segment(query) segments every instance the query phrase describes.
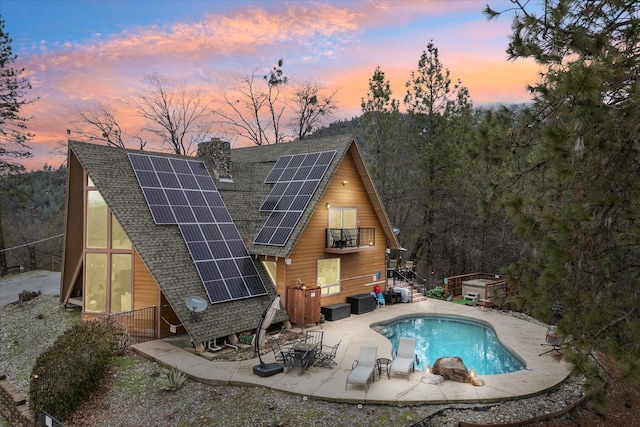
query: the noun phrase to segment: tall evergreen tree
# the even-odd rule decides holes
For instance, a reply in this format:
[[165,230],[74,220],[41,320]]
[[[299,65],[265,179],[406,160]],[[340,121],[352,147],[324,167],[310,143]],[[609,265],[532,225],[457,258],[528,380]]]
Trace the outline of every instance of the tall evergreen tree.
[[392,223],[400,229],[404,228],[411,210],[411,174],[413,154],[408,143],[408,135],[406,127],[406,119],[399,111],[399,101],[392,98],[390,83],[378,66],[369,82],[369,91],[366,96],[361,102],[362,115],[357,130],[357,134],[364,147],[364,153],[370,173]]
[[27,125],[28,117],[21,116],[21,109],[36,100],[27,97],[27,93],[31,88],[30,84],[26,78],[22,76],[24,69],[13,68],[13,64],[17,57],[13,52],[11,46],[12,40],[4,30],[4,20],[0,19],[0,194],[3,194],[0,198],[0,273],[5,275],[7,267],[4,238],[3,217],[9,195],[13,192],[5,178],[10,174],[23,172],[25,168],[18,160],[32,156],[27,143],[33,135],[27,131]]
[[411,227],[416,229],[415,244],[409,257],[422,263],[424,269],[429,275],[445,276],[451,273],[449,263],[438,257],[442,255],[446,244],[446,228],[455,224],[450,215],[456,214],[456,206],[452,205],[451,190],[457,186],[455,180],[459,178],[460,147],[463,140],[470,135],[471,115],[471,105],[467,88],[463,86],[459,80],[452,85],[449,72],[440,61],[437,47],[431,41],[419,59],[417,71],[412,72],[411,78],[406,84],[407,91],[404,102],[411,120],[414,151],[418,158],[421,180],[416,188],[414,194],[416,206],[422,213],[420,222]]
[[[517,10],[507,51],[511,59],[532,58],[545,68],[541,81],[530,88],[535,103],[519,120],[518,138],[508,149],[520,162],[512,173],[512,187],[505,192],[506,207],[520,234],[532,248],[532,256],[513,266],[509,272],[509,280],[516,284],[532,311],[539,316],[549,315],[553,304],[560,304],[565,311],[559,327],[566,344],[562,353],[578,370],[587,373],[593,386],[617,378],[612,372],[602,375],[597,365],[596,351],[605,352],[619,362],[622,374],[640,384],[640,225],[637,218],[640,207],[640,81],[640,4],[634,0],[547,0],[538,13],[529,9],[530,3],[514,0]],[[490,19],[502,14],[488,7],[485,12]]]
[[13,68],[13,64],[18,57],[13,53],[11,45],[12,39],[4,30],[4,20],[0,19],[0,175],[5,175],[9,173],[23,171],[24,167],[14,159],[26,158],[31,156],[27,143],[34,135],[26,131],[28,118],[21,115],[21,108],[35,101],[27,97],[27,92],[32,88],[26,77],[22,76],[24,69]]

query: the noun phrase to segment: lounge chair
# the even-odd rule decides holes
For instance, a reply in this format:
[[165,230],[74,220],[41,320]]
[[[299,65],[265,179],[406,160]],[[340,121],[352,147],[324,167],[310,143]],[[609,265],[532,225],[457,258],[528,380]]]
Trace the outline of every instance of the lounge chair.
[[377,364],[377,346],[371,346],[363,345],[360,350],[359,358],[352,363],[352,370],[349,374],[346,381],[345,390],[346,390],[349,384],[357,384],[364,385],[366,393],[368,391],[369,381],[370,379],[375,380],[375,371]]
[[389,371],[391,374],[396,373],[406,375],[409,380],[410,371],[415,371],[415,338],[400,337],[398,349],[397,353],[390,366]]
[[332,347],[326,346],[322,346],[320,352],[316,354],[316,360],[315,365],[320,366],[328,367],[332,370],[333,366],[338,364],[334,361],[337,353],[337,350],[341,342],[340,340],[336,345]]

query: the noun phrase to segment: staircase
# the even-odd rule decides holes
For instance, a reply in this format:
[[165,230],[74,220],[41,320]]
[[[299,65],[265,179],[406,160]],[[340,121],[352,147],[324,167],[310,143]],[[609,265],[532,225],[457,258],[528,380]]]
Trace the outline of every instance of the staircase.
[[419,287],[413,287],[413,283],[406,281],[396,280],[394,287],[405,288],[409,290],[410,298],[410,303],[414,303],[427,300],[427,297],[421,292]]

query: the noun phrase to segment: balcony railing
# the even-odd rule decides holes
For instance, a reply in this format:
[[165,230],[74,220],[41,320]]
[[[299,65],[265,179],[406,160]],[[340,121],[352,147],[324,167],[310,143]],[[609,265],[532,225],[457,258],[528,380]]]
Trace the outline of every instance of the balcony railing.
[[343,229],[335,228],[328,228],[326,231],[326,242],[325,247],[328,249],[336,249],[340,251],[367,248],[375,246],[375,228],[359,228],[347,228]]

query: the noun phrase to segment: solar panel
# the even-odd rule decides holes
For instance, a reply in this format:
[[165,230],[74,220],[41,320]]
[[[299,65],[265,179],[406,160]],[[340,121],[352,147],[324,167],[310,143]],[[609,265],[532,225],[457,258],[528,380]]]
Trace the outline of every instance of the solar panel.
[[336,152],[332,151],[280,156],[264,182],[275,184],[261,206],[260,211],[272,212],[254,240],[256,244],[279,246],[284,246],[307,206],[326,172]]
[[154,220],[157,225],[177,224],[189,251],[211,304],[268,294],[242,239],[204,163],[200,161],[130,153],[129,158]]

